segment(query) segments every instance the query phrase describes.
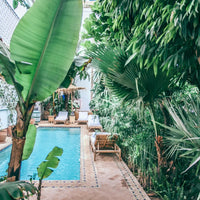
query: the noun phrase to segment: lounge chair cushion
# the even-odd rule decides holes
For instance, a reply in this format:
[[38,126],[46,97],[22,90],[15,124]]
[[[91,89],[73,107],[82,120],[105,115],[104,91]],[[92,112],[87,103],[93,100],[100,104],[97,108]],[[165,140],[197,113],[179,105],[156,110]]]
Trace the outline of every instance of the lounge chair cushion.
[[54,119],[56,120],[60,120],[58,121],[62,120],[61,121],[67,120],[68,116],[68,112],[66,111],[59,111],[58,116]]

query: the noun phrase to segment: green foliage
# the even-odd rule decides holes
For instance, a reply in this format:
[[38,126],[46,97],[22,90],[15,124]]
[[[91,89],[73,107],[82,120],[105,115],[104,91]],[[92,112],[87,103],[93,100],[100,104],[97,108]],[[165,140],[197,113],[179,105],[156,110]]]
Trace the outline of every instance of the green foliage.
[[14,61],[12,61],[10,57],[10,53],[8,49],[5,44],[1,41],[0,42],[0,72],[3,76],[8,84],[14,85],[15,88],[18,95],[18,97],[23,89],[23,86],[17,82],[16,77],[15,79],[16,67]]
[[[127,163],[130,168],[139,179],[140,182],[146,190],[153,191],[163,199],[178,199],[188,199],[193,200],[197,199],[200,185],[199,184],[198,167],[194,167],[183,174],[182,172],[190,165],[192,158],[189,158],[177,156],[176,160],[174,156],[168,158],[165,153],[166,149],[170,147],[170,143],[166,141],[167,131],[158,125],[159,134],[163,137],[164,147],[163,145],[164,150],[162,156],[164,160],[164,165],[161,167],[159,173],[157,166],[157,154],[155,144],[154,128],[151,119],[149,110],[144,107],[142,112],[141,109],[141,105],[129,102],[122,103],[119,99],[112,95],[111,91],[105,86],[105,78],[102,73],[96,72],[94,75],[93,99],[90,103],[90,107],[94,113],[100,116],[101,123],[106,131],[119,134],[118,146],[121,146],[123,158]],[[185,108],[183,99],[187,99],[188,105],[190,111],[194,110],[191,103],[186,95],[191,93],[195,100],[198,97],[197,88],[187,85],[180,91],[173,92],[173,96],[181,106]],[[160,123],[164,124],[163,116],[161,111],[159,105],[155,103],[155,117]],[[171,132],[171,142],[176,142],[175,138],[176,138],[175,132]],[[195,151],[194,146],[187,146],[188,150]],[[198,124],[198,115],[196,119],[192,118],[194,123]],[[198,145],[197,143],[196,153],[198,154]],[[181,150],[176,153],[181,154]],[[191,112],[191,116],[195,113]],[[190,142],[194,142],[191,139]],[[171,119],[170,122],[172,124]]]
[[[104,75],[98,75],[99,82],[96,81],[93,91],[94,97],[91,103],[91,107],[95,112],[101,116],[101,122],[106,130],[119,133],[120,137],[119,144],[126,159],[129,165],[134,162],[133,170],[136,171],[135,167],[139,168],[138,173],[139,178],[141,170],[144,177],[151,175],[150,187],[160,195],[164,199],[175,199],[179,200],[186,199],[194,200],[199,198],[199,136],[198,132],[199,116],[199,106],[193,104],[187,96],[187,94],[194,94],[196,89],[193,89],[188,83],[195,85],[200,88],[199,76],[200,54],[200,24],[198,23],[200,18],[200,4],[199,0],[167,1],[124,0],[120,1],[98,0],[93,7],[93,13],[85,23],[86,34],[84,34],[84,38],[94,38],[94,43],[89,42],[85,43],[85,47],[90,50],[94,65],[98,67]],[[158,170],[155,164],[157,160],[156,150],[154,145],[153,126],[150,121],[154,118],[161,124],[165,123],[169,126],[172,122],[168,112],[162,108],[163,103],[162,100],[166,95],[169,100],[173,95],[177,100],[179,108],[175,107],[175,109],[172,101],[170,113],[174,116],[174,126],[169,128],[171,131],[166,139],[167,130],[162,127],[157,127],[159,134],[163,136],[163,140],[164,144],[160,146],[160,153],[163,160],[163,166]],[[169,158],[164,153],[167,149],[175,155]],[[126,102],[122,104],[116,97],[117,96]],[[143,121],[141,117],[137,113],[143,113]],[[181,92],[176,90],[184,86]],[[133,100],[139,104],[133,104],[130,100]],[[150,112],[147,110],[147,106],[150,106]],[[189,166],[189,170],[182,174]],[[183,92],[183,97],[179,94]],[[196,106],[198,111],[194,111]]]
[[173,84],[172,80],[173,74],[168,74],[164,71],[158,67],[156,74],[152,68],[147,69],[139,66],[132,60],[128,62],[129,53],[120,48],[114,48],[109,46],[108,48],[103,47],[99,47],[94,51],[89,53],[93,59],[92,63],[96,66],[105,74],[106,80],[105,84],[110,88],[115,95],[121,98],[126,101],[131,100],[138,101],[136,100],[141,100],[145,103],[153,104],[154,101],[161,96],[163,92],[170,89]]
[[181,174],[182,170],[187,164],[187,160],[183,159],[179,159],[174,162],[171,159],[170,165],[165,167],[160,170],[159,176],[155,167],[150,169],[149,171],[151,176],[151,180],[153,187],[152,189],[163,199],[165,200],[169,200],[173,199],[178,200],[183,200],[187,199],[190,200],[194,200],[198,199],[199,192],[200,186],[199,177],[195,175],[195,170],[193,169],[189,172],[187,172],[183,174]]
[[200,124],[199,120],[200,106],[200,100],[198,96],[195,102],[193,98],[188,99],[191,101],[183,101],[183,104],[180,106],[173,102],[173,104],[169,102],[166,102],[166,106],[170,114],[173,119],[174,125],[174,127],[167,127],[165,126],[169,131],[167,139],[168,144],[167,145],[169,148],[169,156],[173,156],[175,153],[175,158],[179,157],[182,158],[186,158],[189,160],[190,164],[183,172],[183,173],[190,169],[190,168],[195,167],[196,169],[196,174],[200,173],[199,172],[200,164],[200,148],[199,150],[200,142],[200,137],[199,130]]
[[24,181],[17,181],[15,182],[11,182],[1,183],[0,186],[0,199],[3,200],[9,200],[22,199],[27,198],[31,195],[35,194],[37,191],[36,187],[29,183]]
[[176,70],[176,80],[182,84],[184,84],[186,80],[200,88],[199,76],[200,54],[200,31],[199,21],[200,17],[200,2],[197,0],[172,1],[168,0],[164,1],[126,0],[118,1],[98,0],[92,8],[93,12],[85,22],[85,28],[87,32],[84,34],[84,38],[93,38],[96,44],[108,44],[114,46],[124,46],[128,45],[128,50],[131,50],[132,52],[129,58],[134,60],[135,64],[144,68],[152,68],[155,74],[157,74],[157,69],[161,67],[169,72]]
[[48,177],[49,176],[50,176],[53,171],[52,167],[53,168],[55,169],[58,165],[60,160],[57,156],[61,156],[63,152],[63,149],[58,147],[54,147],[52,151],[48,154],[44,161],[39,165],[37,169],[38,173],[38,176],[40,179],[41,180]]
[[[56,2],[42,1],[36,1],[34,4],[20,21],[13,34],[10,45],[12,58],[17,64],[18,70],[15,76],[17,80],[23,87],[22,95],[24,100],[30,103],[44,99],[53,93],[58,87],[63,80],[67,73],[73,60],[78,40],[82,13],[82,2],[78,0],[73,1],[72,5],[68,0],[62,1],[61,0]],[[32,66],[25,66],[24,63],[30,63]],[[26,25],[31,23],[31,27]],[[73,22],[73,26],[71,26],[72,20]]]
[[5,181],[6,180],[6,176],[0,176],[0,182]]
[[89,58],[87,58],[87,59],[80,56],[76,57],[72,63],[70,68],[64,80],[61,84],[60,87],[68,88],[73,79],[77,76],[82,80],[83,78],[83,80],[88,79],[86,78],[90,76],[89,75],[87,71],[86,70],[87,65],[89,64],[88,62]]
[[156,162],[156,153],[154,143],[154,130],[151,121],[149,113],[146,109],[145,116],[142,117],[138,107],[130,102],[123,103],[117,98],[112,95],[109,90],[105,86],[102,78],[102,74],[96,73],[93,92],[94,92],[94,97],[90,103],[90,107],[94,113],[100,116],[101,123],[106,131],[119,134],[119,144],[122,149],[123,158],[128,162],[135,167],[139,166],[142,171],[148,173],[148,169],[150,168],[151,164]]
[[[15,137],[20,138],[25,137],[28,129],[29,123],[35,102],[43,100],[52,94],[59,86],[64,79],[69,69],[74,57],[78,41],[82,15],[82,0],[76,0],[72,1],[66,0],[49,1],[47,0],[37,0],[29,10],[22,18],[18,24],[12,36],[10,45],[11,57],[6,49],[1,47],[4,46],[0,42],[0,73],[5,77],[5,80],[14,85],[18,95],[19,101],[17,106],[18,116],[17,124],[15,128]],[[13,157],[10,158],[13,159],[10,163],[10,170],[7,175],[19,177],[19,170],[21,162],[21,156]],[[22,155],[22,150],[18,150],[15,154]]]
[[37,129],[36,130],[36,126],[32,124],[30,124],[26,135],[25,147],[24,145],[22,160],[27,160],[30,156],[33,150],[35,142]]
[[[16,9],[20,3],[21,7],[22,6],[26,7],[28,10],[31,6],[30,1],[24,0],[13,0],[13,8]],[[33,0],[32,1],[33,3]]]
[[41,194],[42,181],[43,179],[48,177],[52,174],[53,170],[53,169],[57,168],[58,165],[60,161],[58,157],[59,155],[60,157],[63,153],[63,149],[55,146],[52,150],[47,156],[45,160],[39,165],[37,169],[39,180],[38,191],[37,200],[40,200]]

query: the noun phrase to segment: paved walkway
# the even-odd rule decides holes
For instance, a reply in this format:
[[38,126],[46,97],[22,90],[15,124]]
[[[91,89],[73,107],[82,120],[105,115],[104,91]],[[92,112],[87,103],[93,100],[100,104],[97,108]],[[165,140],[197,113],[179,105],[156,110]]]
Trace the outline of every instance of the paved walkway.
[[[103,154],[97,155],[97,159],[94,163],[93,158],[93,154],[90,148],[89,143],[89,134],[86,125],[81,125],[81,158],[80,177],[81,177],[79,181],[43,181],[42,195],[41,198],[43,200],[114,200],[150,200],[150,199],[145,192],[131,172],[123,161],[119,161],[118,157],[112,154]],[[40,126],[49,126],[49,124],[41,123]],[[53,127],[57,126],[62,127],[67,125],[52,125]],[[71,127],[77,127],[77,125],[68,125]],[[30,199],[35,200],[37,197],[33,197]]]

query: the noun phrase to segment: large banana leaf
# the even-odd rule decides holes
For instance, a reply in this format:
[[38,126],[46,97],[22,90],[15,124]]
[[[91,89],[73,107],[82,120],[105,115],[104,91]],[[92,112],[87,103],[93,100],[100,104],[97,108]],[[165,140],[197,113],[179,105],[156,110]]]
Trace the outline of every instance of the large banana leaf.
[[[16,28],[12,37],[10,46],[11,52],[11,58],[16,61],[19,70],[16,72],[15,77],[18,82],[24,87],[22,92],[23,98],[26,102],[30,103],[44,99],[50,95],[55,90],[64,79],[73,60],[79,36],[82,14],[82,1],[80,0],[37,0],[34,4],[21,20]],[[30,66],[26,64],[30,62]]]
[[35,142],[37,130],[35,125],[33,124],[29,124],[29,126],[26,136],[25,147],[24,145],[22,160],[27,160],[30,156],[33,150]]
[[15,182],[11,182],[1,183],[0,186],[0,199],[3,200],[7,200],[22,199],[26,198],[26,200],[29,195],[30,197],[30,194],[35,194],[37,191],[36,187],[33,185],[27,182],[21,181],[17,181]]
[[14,76],[16,72],[16,68],[15,64],[10,58],[10,53],[8,49],[4,43],[0,41],[0,74],[4,76],[7,83],[10,84],[14,85],[17,91],[20,92],[22,91],[23,87],[18,83],[16,81],[14,77]]

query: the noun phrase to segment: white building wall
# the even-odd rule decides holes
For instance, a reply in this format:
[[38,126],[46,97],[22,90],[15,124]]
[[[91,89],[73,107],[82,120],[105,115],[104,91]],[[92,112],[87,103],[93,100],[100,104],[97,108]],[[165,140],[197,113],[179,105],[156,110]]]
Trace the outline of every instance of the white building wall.
[[9,46],[10,45],[10,41],[15,28],[17,25],[20,19],[20,17],[22,17],[26,11],[26,8],[25,8],[21,6],[17,6],[19,7],[15,10],[13,9],[12,4],[12,0],[0,0],[0,36],[3,40],[4,43]]
[[[12,4],[12,0],[0,0],[0,36],[3,40],[4,43],[8,46],[10,45],[10,41],[15,28],[17,25],[21,17],[25,14],[26,10],[27,9],[19,5],[17,9],[15,10],[13,9]],[[16,111],[14,110],[10,111],[5,107],[2,105],[2,101],[0,96],[0,130],[3,129],[7,128],[10,125],[12,125],[16,123]],[[12,120],[9,116],[13,115]],[[0,83],[0,87],[3,87],[2,83],[1,85]]]
[[0,130],[4,129],[8,127],[8,109],[6,108],[1,108],[0,111]]

